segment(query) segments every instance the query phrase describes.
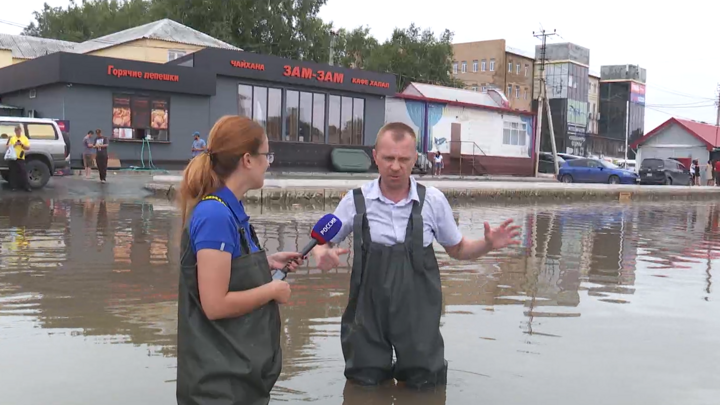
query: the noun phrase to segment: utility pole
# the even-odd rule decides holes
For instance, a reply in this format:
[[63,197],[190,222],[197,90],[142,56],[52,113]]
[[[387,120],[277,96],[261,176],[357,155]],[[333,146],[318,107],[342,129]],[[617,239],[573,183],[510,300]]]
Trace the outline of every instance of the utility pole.
[[556,30],[549,34],[543,29],[538,33],[533,32],[533,36],[542,40],[540,56],[539,88],[538,107],[538,125],[536,131],[536,145],[535,150],[536,154],[535,167],[535,176],[538,176],[540,144],[542,137],[542,125],[543,109],[547,110],[546,111],[553,155],[554,167],[556,177],[559,172],[553,122],[549,101],[547,94],[547,84],[545,79],[546,49],[547,37],[553,36],[557,35]]

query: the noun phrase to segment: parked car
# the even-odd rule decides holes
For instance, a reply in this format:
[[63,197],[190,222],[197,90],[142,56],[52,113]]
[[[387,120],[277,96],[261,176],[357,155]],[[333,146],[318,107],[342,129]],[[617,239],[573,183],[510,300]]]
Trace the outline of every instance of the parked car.
[[682,163],[672,159],[648,158],[642,161],[639,171],[640,184],[645,184],[685,185],[691,185],[691,175],[689,169],[685,167]]
[[558,180],[567,183],[598,183],[621,184],[636,184],[638,180],[638,175],[634,172],[622,169],[612,163],[597,159],[583,158],[568,160],[559,170]]
[[[543,173],[550,173],[555,174],[554,166],[554,162],[552,153],[548,152],[540,152],[539,157],[538,168],[538,172]],[[566,162],[562,157],[558,156],[558,167],[560,167]]]
[[[65,168],[70,165],[70,154],[69,145],[65,143],[67,136],[62,133],[58,125],[54,120],[18,117],[0,117],[0,142],[3,155],[7,149],[6,143],[13,134],[16,126],[20,126],[30,141],[30,148],[26,154],[26,167],[30,186],[35,189],[44,187],[56,170]],[[9,178],[8,162],[0,157],[0,174],[6,182]]]
[[566,161],[571,160],[581,159],[585,159],[585,157],[581,156],[564,153],[557,153],[558,156],[562,158]]

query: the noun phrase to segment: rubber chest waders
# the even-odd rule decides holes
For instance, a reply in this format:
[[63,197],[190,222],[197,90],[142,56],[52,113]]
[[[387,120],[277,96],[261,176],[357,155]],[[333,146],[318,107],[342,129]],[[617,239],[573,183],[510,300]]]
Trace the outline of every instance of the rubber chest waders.
[[[205,316],[200,301],[197,282],[197,260],[192,248],[188,227],[183,230],[178,306],[178,334],[177,401],[179,405],[268,405],[271,390],[276,382],[281,371],[282,356],[280,344],[281,321],[277,302],[272,301],[250,313],[239,317],[212,321]],[[271,282],[271,275],[265,250],[251,253],[249,238],[259,247],[259,243],[254,230],[250,225],[250,236],[240,225],[239,219],[235,217],[240,237],[242,256],[232,259],[229,291],[245,291]],[[228,205],[216,196],[208,196],[202,200],[214,199]]]

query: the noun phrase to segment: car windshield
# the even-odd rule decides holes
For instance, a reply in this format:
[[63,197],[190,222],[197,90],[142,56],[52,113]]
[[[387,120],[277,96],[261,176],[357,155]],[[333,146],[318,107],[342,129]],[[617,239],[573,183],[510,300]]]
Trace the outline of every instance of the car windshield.
[[646,159],[642,161],[641,168],[646,169],[661,169],[665,166],[664,165],[663,161],[660,159]]
[[604,166],[605,168],[614,169],[620,168],[618,166],[610,162],[599,160],[600,164]]

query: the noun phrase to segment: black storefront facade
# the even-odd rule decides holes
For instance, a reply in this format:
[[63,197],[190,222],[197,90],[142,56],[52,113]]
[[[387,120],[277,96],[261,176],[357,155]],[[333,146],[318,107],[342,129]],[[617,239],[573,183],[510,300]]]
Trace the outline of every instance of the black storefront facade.
[[205,139],[215,121],[223,115],[248,115],[264,126],[276,157],[274,168],[306,170],[330,170],[330,153],[335,148],[364,149],[369,155],[378,130],[385,121],[385,97],[396,93],[395,75],[332,66],[243,52],[207,48],[167,64],[160,64],[59,52],[0,69],[0,103],[24,108],[24,115],[65,120],[69,125],[73,164],[79,164],[82,151],[80,142],[88,130],[101,129],[111,140],[109,152],[119,158],[124,166],[135,165],[143,160],[147,166],[150,153],[155,166],[173,168],[189,160],[193,132],[199,131]]

